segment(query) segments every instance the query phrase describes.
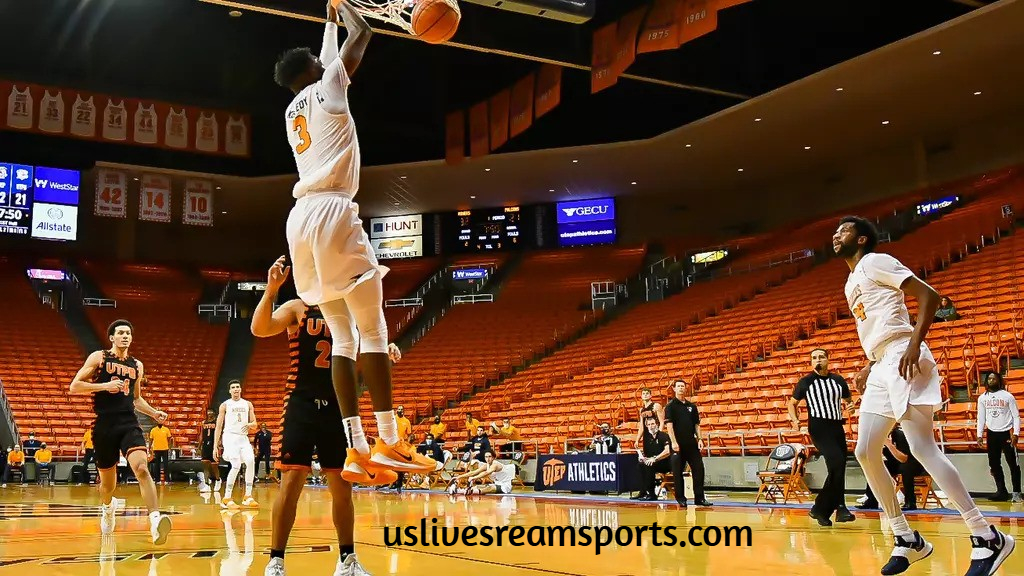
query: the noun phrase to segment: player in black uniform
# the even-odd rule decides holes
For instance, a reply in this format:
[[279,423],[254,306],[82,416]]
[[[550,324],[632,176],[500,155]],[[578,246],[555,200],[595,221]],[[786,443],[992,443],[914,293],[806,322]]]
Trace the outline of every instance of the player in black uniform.
[[[265,571],[266,576],[284,576],[284,553],[295,518],[297,501],[310,471],[314,450],[332,497],[332,514],[339,542],[340,556],[336,573],[355,576],[368,574],[358,561],[354,552],[354,510],[351,498],[351,484],[343,479],[341,474],[349,448],[346,441],[340,407],[332,384],[331,365],[331,335],[318,307],[308,307],[299,299],[290,300],[273,311],[273,304],[290,271],[282,255],[268,271],[268,286],[252,316],[251,331],[256,337],[272,337],[288,331],[291,365],[288,381],[293,387],[286,403],[279,467],[282,473],[280,490],[273,507],[272,522],[271,560]],[[377,471],[383,484],[393,483],[398,477],[392,470],[382,469]],[[388,350],[393,362],[401,358],[397,347],[391,345]]]
[[212,490],[219,493],[221,482],[219,464],[213,455],[217,416],[217,412],[212,409],[208,409],[206,415],[206,420],[201,426],[200,431],[201,453],[201,460],[205,477],[204,481],[200,483],[200,492],[210,492],[210,486],[211,482],[215,482]]
[[70,384],[70,394],[92,395],[96,418],[93,425],[93,435],[96,463],[100,478],[101,510],[101,532],[109,535],[115,527],[118,499],[112,497],[116,487],[116,466],[123,452],[139,483],[141,493],[149,514],[153,544],[163,544],[172,526],[169,517],[160,513],[156,488],[149,471],[146,441],[136,415],[136,409],[159,422],[164,422],[168,415],[151,407],[141,394],[141,384],[145,379],[143,363],[129,355],[128,349],[132,342],[132,324],[126,320],[117,320],[108,326],[108,336],[113,346],[109,349],[91,353]]
[[659,402],[652,401],[652,391],[648,388],[641,389],[641,406],[639,414],[638,429],[635,444],[638,453],[642,454],[642,440],[644,433],[647,430],[645,421],[649,418],[655,418],[659,431],[665,421],[664,414],[664,409]]

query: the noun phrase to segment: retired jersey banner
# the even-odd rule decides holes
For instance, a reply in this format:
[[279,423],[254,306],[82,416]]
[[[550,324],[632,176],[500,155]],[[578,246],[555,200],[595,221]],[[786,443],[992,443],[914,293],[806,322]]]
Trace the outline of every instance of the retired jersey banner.
[[147,174],[143,176],[140,192],[139,217],[140,220],[159,222],[171,222],[171,181],[167,176]]
[[659,51],[672,50],[678,48],[678,26],[679,14],[682,10],[682,0],[656,0],[648,13],[639,38],[636,51],[639,54]]
[[474,158],[489,154],[489,130],[488,101],[485,100],[475,105],[471,108],[469,113],[470,133],[470,156]]
[[184,204],[182,220],[184,224],[192,225],[213,226],[213,183],[207,180],[187,179],[185,185]]
[[539,118],[559,105],[560,101],[561,88],[562,68],[559,66],[551,64],[545,64],[540,67],[537,79],[535,103],[534,109],[535,113],[535,119]]
[[617,22],[612,22],[594,31],[592,43],[591,81],[591,93],[596,93],[612,86],[617,82],[617,75],[614,70],[614,63],[617,50]]
[[616,75],[621,75],[635,61],[637,38],[640,28],[648,9],[648,6],[642,6],[623,16],[618,22],[616,30],[616,52],[613,67]]
[[510,97],[510,120],[509,125],[510,137],[514,137],[522,133],[532,125],[534,101],[535,74],[531,73],[513,85]]
[[505,89],[492,96],[489,101],[490,129],[490,150],[493,151],[499,148],[508,141],[509,133],[510,89]]
[[76,89],[0,80],[0,130],[10,130],[94,141],[160,148],[205,154],[248,157],[250,153],[251,131],[251,118],[245,114],[173,104],[155,100],[128,98],[89,92]]
[[123,172],[105,169],[98,169],[96,175],[96,194],[94,206],[94,212],[95,216],[126,218],[127,214],[127,175]]

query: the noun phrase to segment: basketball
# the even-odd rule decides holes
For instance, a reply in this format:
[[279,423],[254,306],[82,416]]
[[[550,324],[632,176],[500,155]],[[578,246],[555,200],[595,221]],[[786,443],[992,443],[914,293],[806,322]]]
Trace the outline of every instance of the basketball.
[[455,34],[461,17],[459,11],[444,0],[416,0],[416,5],[412,12],[411,22],[414,34],[417,38],[429,43],[442,43],[448,40]]

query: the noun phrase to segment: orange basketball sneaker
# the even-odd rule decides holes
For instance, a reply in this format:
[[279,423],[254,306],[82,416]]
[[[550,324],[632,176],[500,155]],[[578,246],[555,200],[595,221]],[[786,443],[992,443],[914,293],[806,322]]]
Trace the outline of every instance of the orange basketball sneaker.
[[369,486],[388,485],[397,481],[398,474],[371,461],[372,453],[362,454],[352,448],[347,448],[347,455],[341,477],[347,482]]
[[406,441],[401,441],[391,446],[377,438],[371,452],[370,460],[374,464],[398,472],[432,472],[436,470],[437,461],[417,452],[415,447]]

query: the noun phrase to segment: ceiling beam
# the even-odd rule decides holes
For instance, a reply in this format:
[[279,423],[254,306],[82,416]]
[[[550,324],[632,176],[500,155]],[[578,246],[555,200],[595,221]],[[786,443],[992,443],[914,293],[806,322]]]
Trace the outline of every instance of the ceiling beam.
[[[590,71],[590,66],[512,51],[484,47],[449,41],[445,45],[463,49],[555,65],[566,68]],[[273,8],[232,0],[198,0],[201,2],[218,5],[230,8],[319,23],[326,23],[325,18],[292,11]],[[752,96],[744,94],[637,75],[624,73],[620,78],[735,99],[740,100],[749,100]],[[374,32],[389,36],[413,40],[417,39],[410,34],[391,29],[372,26]]]

